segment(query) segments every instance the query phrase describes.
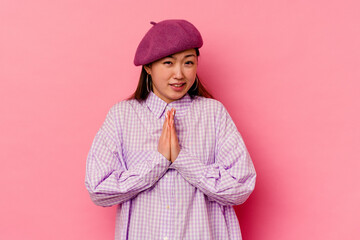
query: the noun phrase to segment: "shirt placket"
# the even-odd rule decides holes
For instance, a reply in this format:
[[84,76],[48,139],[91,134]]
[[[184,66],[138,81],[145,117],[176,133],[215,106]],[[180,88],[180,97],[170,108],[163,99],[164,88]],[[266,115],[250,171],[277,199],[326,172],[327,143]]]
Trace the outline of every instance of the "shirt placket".
[[[176,220],[174,215],[176,211],[175,212],[174,206],[175,208],[175,192],[174,194],[175,186],[175,174],[176,170],[172,169],[169,169],[163,178],[164,178],[166,193],[164,197],[165,197],[165,201],[164,212],[165,225],[163,225],[164,229],[163,234],[162,234],[160,239],[167,240],[175,239],[174,232],[174,223]],[[165,114],[174,107],[171,103],[167,105],[165,109]]]
[[[166,190],[164,195],[164,201],[162,201],[164,205],[163,208],[164,218],[165,220],[163,226],[161,226],[162,229],[160,239],[167,240],[173,239],[172,238],[173,224],[173,208],[172,210],[173,204],[173,179],[172,174],[173,176],[173,170],[169,169],[163,177],[164,186]],[[165,114],[167,113],[166,112],[171,110],[171,106],[169,105],[168,105],[165,110]]]
[[173,208],[174,204],[173,203],[173,193],[172,195],[173,189],[173,170],[169,169],[164,178],[166,186],[166,191],[164,205],[164,213],[166,221],[164,226],[165,230],[163,235],[161,239],[168,240],[172,239],[173,231],[173,223],[172,225],[174,219],[173,212],[174,214]]

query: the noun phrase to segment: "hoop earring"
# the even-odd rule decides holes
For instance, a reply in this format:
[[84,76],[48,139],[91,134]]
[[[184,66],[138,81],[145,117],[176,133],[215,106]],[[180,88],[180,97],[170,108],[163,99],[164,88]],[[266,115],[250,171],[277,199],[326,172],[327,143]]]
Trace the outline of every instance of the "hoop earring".
[[195,80],[196,83],[195,88],[192,90],[194,91],[198,88],[199,80],[197,74]]
[[146,77],[146,84],[147,92],[150,92],[149,85],[149,74],[147,74]]

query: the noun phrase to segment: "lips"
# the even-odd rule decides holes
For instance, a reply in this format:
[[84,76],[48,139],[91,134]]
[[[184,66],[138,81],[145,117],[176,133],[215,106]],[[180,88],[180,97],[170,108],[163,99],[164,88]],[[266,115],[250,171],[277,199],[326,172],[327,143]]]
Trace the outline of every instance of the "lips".
[[185,85],[185,83],[173,83],[175,84],[170,84],[171,86],[176,87],[183,87],[181,86]]
[[175,91],[179,91],[177,92],[183,91],[184,87],[185,89],[186,82],[182,82],[184,83],[175,83],[169,84],[171,88]]

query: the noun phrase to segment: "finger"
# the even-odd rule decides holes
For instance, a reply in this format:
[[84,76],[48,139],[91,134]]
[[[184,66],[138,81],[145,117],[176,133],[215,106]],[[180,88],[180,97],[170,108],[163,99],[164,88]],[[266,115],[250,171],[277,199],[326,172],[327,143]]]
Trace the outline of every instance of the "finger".
[[173,108],[172,108],[170,112],[170,125],[173,125],[174,123],[174,118],[176,110]]
[[171,135],[170,130],[171,126],[170,125],[170,113],[168,110],[165,117],[164,127],[165,126],[162,134],[164,138],[164,140],[167,144],[168,142],[169,144]]
[[165,114],[165,117],[163,125],[163,130],[162,131],[164,132],[166,127],[168,124],[168,114],[169,116],[168,112],[168,110]]
[[175,123],[174,118],[176,110],[174,109],[171,110],[170,125],[170,130],[172,143],[178,145],[178,139],[176,131]]
[[[171,133],[169,124],[167,124],[165,129],[164,138],[164,145],[166,148],[167,156],[169,157],[166,159],[171,160]],[[169,120],[169,117],[168,118]]]
[[171,138],[177,139],[176,127],[175,126],[174,119],[172,119],[170,124],[170,128]]
[[165,139],[169,140],[171,135],[169,134],[171,134],[170,131],[171,125],[170,127],[169,121],[170,123],[169,118],[167,118],[166,123],[165,132],[164,130],[164,135]]
[[175,108],[173,108],[171,109],[170,120],[170,126],[171,138],[174,134],[174,138],[175,136],[177,140],[177,136],[175,126],[175,115],[176,111]]
[[176,130],[174,122],[171,126],[171,157],[171,161],[174,162],[179,154],[180,150],[180,147],[176,131]]
[[172,110],[168,111],[168,116],[167,118],[168,122],[168,126],[170,130],[171,127],[171,115],[172,115],[171,111]]
[[158,151],[169,160],[171,159],[171,136],[169,122],[169,112],[166,112],[164,122],[163,127],[159,140],[158,147]]

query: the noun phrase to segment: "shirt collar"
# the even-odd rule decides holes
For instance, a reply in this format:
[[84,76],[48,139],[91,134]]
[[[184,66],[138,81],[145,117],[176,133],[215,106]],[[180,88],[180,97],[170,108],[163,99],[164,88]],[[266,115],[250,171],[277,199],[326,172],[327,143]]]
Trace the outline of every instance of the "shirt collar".
[[171,108],[175,108],[176,110],[176,116],[181,116],[185,114],[192,101],[191,97],[187,93],[185,96],[178,100],[172,102],[168,104],[151,91],[148,96],[146,100],[145,99],[146,104],[153,114],[158,118],[162,117],[166,110],[170,110]]

